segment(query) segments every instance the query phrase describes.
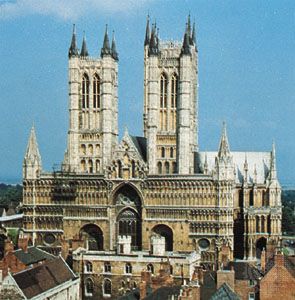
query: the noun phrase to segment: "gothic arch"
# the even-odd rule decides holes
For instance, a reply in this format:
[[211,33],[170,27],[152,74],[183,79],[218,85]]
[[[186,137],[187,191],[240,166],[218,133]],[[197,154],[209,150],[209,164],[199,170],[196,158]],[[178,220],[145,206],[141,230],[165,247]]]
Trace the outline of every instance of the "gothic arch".
[[[122,182],[112,191],[112,195],[110,196],[113,198],[114,202],[116,198],[118,194],[118,193],[126,188],[134,191],[134,193],[136,193],[139,198],[140,202],[140,207],[143,201],[143,197],[142,193],[138,188],[138,187],[131,183]],[[115,202],[113,203],[116,204]]]
[[165,250],[168,251],[173,251],[173,233],[172,229],[168,226],[164,224],[158,224],[152,228],[152,232],[164,237],[165,237]]
[[131,236],[131,247],[134,249],[141,249],[141,236],[142,238],[141,225],[142,221],[141,218],[141,214],[142,198],[137,189],[133,185],[129,184],[124,184],[117,187],[113,193],[113,202],[116,207],[116,211],[117,219],[116,226],[117,236],[124,235]]
[[260,259],[261,257],[261,253],[263,249],[267,249],[266,248],[267,241],[265,237],[263,237],[259,238],[256,242],[256,258]]
[[93,250],[102,251],[104,248],[104,239],[103,232],[100,227],[94,224],[85,224],[80,230],[80,235],[82,238],[86,238],[88,250]]

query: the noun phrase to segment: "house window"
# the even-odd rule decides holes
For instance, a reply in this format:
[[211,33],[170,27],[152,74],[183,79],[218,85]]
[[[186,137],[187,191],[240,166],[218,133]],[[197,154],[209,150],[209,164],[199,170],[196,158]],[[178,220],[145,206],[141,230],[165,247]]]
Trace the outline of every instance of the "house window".
[[255,293],[249,293],[249,295],[248,299],[251,300],[255,300]]
[[249,286],[255,286],[256,282],[253,280],[249,280]]
[[147,266],[147,270],[153,274],[154,272],[154,266],[152,264],[148,264]]
[[132,272],[132,265],[130,263],[126,263],[125,268],[125,273],[127,274],[131,274]]
[[112,292],[112,285],[111,280],[107,279],[105,279],[103,286],[103,292],[104,296],[110,296]]
[[91,273],[93,271],[93,267],[91,262],[86,262],[85,267],[85,272],[87,273]]
[[92,296],[93,294],[94,287],[93,282],[91,278],[87,278],[85,282],[85,295],[88,296]]
[[104,272],[107,273],[111,273],[111,266],[110,262],[105,262],[104,265]]

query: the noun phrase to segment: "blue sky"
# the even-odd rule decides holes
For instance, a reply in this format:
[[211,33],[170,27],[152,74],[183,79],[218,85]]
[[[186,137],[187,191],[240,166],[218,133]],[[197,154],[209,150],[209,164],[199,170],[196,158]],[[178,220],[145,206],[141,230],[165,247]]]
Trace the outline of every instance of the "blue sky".
[[62,161],[65,148],[68,123],[67,70],[67,53],[70,42],[73,22],[77,25],[78,40],[80,46],[84,29],[86,33],[88,48],[91,56],[98,56],[102,45],[105,23],[115,30],[119,57],[119,126],[121,135],[126,124],[131,134],[142,135],[143,77],[143,44],[147,12],[157,21],[162,39],[182,39],[188,11],[196,22],[199,54],[199,142],[201,150],[217,150],[222,124],[226,120],[231,150],[270,151],[273,139],[276,143],[279,178],[283,184],[295,184],[295,29],[295,2],[283,0],[263,1],[253,0],[243,1],[181,0],[177,1],[159,0],[86,0],[82,1],[74,0],[0,0],[0,120],[0,181],[20,182],[23,158],[30,129],[34,121],[44,169],[50,171],[53,165]]

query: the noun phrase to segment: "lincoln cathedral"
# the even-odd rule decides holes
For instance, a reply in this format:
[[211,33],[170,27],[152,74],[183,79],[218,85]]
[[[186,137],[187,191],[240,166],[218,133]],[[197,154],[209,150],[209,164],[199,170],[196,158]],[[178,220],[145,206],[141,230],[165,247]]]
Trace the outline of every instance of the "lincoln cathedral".
[[225,123],[222,127],[220,140],[215,152],[199,151],[198,134],[198,51],[195,26],[188,17],[182,41],[160,40],[157,25],[147,20],[145,36],[143,40],[144,89],[143,110],[143,136],[132,136],[132,128],[125,131],[120,141],[118,137],[118,69],[119,57],[114,36],[109,37],[107,27],[99,57],[89,56],[85,37],[79,51],[75,27],[68,53],[68,90],[69,124],[66,149],[62,165],[51,172],[43,171],[34,127],[32,128],[23,164],[23,189],[24,233],[30,236],[32,244],[52,253],[60,253],[72,262],[73,269],[83,275],[83,292],[85,299],[103,297],[114,299],[137,286],[143,269],[157,273],[163,263],[169,262],[171,274],[180,280],[190,280],[196,265],[215,269],[226,261],[237,259],[251,261],[259,260],[263,249],[273,249],[279,244],[281,237],[281,188],[277,177],[275,145],[265,152],[244,152],[231,150]]

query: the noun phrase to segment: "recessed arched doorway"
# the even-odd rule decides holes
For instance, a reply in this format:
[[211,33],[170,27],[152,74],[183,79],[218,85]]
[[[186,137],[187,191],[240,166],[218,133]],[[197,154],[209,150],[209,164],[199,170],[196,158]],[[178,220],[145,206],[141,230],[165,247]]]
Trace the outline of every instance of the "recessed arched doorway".
[[104,242],[103,233],[99,226],[98,226],[94,224],[88,224],[84,226],[83,226],[80,231],[80,236],[86,238],[88,250],[100,251],[104,249],[104,245],[103,244]]
[[266,249],[266,245],[267,241],[266,238],[262,237],[260,238],[256,241],[256,258],[260,259],[261,257],[261,253],[263,249]]
[[119,188],[116,192],[114,196],[114,201],[116,208],[117,220],[116,229],[117,235],[126,236],[131,236],[131,250],[141,250],[142,246],[142,232],[141,210],[141,199],[136,189],[132,185],[126,184]]
[[165,250],[168,251],[173,251],[173,232],[171,228],[166,225],[162,224],[160,224],[153,227],[152,232],[164,237],[165,237]]

